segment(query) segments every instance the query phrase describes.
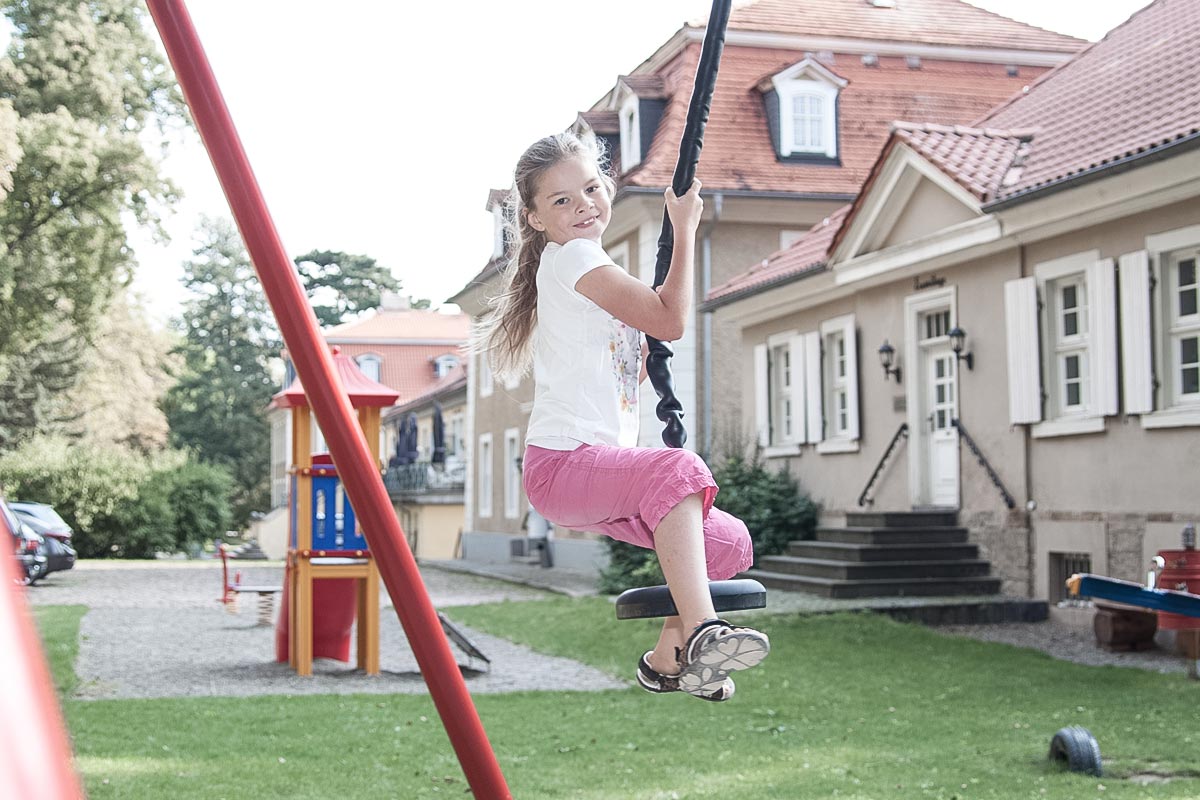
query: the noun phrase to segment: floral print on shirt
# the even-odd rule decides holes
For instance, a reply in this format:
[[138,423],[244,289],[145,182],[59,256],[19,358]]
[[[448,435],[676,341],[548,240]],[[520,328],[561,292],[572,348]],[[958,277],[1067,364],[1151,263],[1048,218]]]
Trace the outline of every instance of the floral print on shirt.
[[609,346],[617,389],[619,404],[621,412],[636,410],[638,402],[638,382],[641,366],[641,332],[614,318],[610,332]]

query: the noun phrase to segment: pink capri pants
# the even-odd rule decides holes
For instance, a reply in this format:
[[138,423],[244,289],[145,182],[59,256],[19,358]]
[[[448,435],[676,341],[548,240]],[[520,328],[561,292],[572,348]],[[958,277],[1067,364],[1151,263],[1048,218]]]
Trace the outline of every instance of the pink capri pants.
[[594,531],[643,548],[654,549],[653,533],[665,515],[686,497],[703,491],[703,530],[708,579],[722,581],[752,567],[753,550],[748,530],[741,520],[712,506],[719,488],[705,462],[693,452],[674,448],[631,448],[602,445],[582,445],[573,450],[551,450],[528,445],[523,462],[523,482],[528,499],[535,509],[550,521],[577,530]]

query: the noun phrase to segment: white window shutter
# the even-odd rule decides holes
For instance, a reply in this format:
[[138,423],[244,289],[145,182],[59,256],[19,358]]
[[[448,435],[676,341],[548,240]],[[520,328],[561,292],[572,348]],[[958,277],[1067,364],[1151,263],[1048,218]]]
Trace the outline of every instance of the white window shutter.
[[790,395],[792,419],[792,442],[801,443],[806,442],[806,402],[805,387],[807,379],[806,365],[805,340],[803,336],[792,336],[789,341],[791,368],[791,380]]
[[1036,423],[1041,421],[1040,351],[1038,337],[1038,307],[1036,278],[1029,277],[1005,282],[1005,304],[1010,422],[1014,424]]
[[815,331],[804,334],[805,366],[805,386],[806,442],[811,443],[823,442],[823,401],[821,344],[819,332]]
[[770,443],[770,412],[768,348],[766,344],[757,344],[754,349],[755,421],[758,445],[766,448]]
[[1150,273],[1147,251],[1143,250],[1122,255],[1119,260],[1121,327],[1121,348],[1123,359],[1123,391],[1126,414],[1141,414],[1153,411],[1153,376]]
[[1113,259],[1108,257],[1088,266],[1087,277],[1091,299],[1089,304],[1091,373],[1093,392],[1092,408],[1097,415],[1110,416],[1118,413],[1118,386],[1115,272]]
[[858,366],[857,353],[857,335],[854,315],[850,315],[845,322],[843,329],[846,363],[847,413],[848,418],[847,422],[846,435],[850,440],[858,440],[860,433]]

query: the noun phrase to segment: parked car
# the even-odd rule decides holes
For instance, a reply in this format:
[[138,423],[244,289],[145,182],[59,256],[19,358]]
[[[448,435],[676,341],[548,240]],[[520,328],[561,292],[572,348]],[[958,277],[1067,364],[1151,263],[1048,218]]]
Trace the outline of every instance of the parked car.
[[44,549],[47,561],[44,574],[73,568],[77,555],[71,543],[73,530],[51,506],[41,503],[18,501],[12,501],[8,504],[18,518],[44,539]]
[[14,553],[20,568],[20,581],[26,585],[31,585],[46,574],[47,562],[44,539],[18,517],[0,497],[0,513],[3,517],[11,534]]

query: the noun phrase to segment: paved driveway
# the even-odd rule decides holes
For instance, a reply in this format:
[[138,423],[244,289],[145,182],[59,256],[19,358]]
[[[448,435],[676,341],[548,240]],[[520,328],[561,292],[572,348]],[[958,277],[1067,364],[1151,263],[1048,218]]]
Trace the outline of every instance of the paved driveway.
[[[385,591],[381,598],[381,676],[367,678],[350,664],[324,659],[316,660],[312,678],[297,677],[287,665],[274,662],[274,627],[257,625],[256,595],[242,596],[238,614],[229,614],[220,603],[221,573],[219,561],[149,562],[82,561],[70,572],[54,574],[28,591],[33,604],[80,604],[90,608],[82,620],[80,653],[76,668],[81,680],[78,696],[88,699],[279,694],[378,693],[423,693],[427,691],[397,616]],[[472,694],[528,690],[611,689],[629,685],[575,661],[541,655],[507,641],[466,629],[470,641],[492,661],[487,672],[463,671]],[[534,601],[553,596],[535,589],[427,567],[421,571],[434,604],[438,608],[509,600]],[[283,566],[249,561],[239,566],[244,584],[282,585]],[[461,667],[486,667],[453,647]]]

